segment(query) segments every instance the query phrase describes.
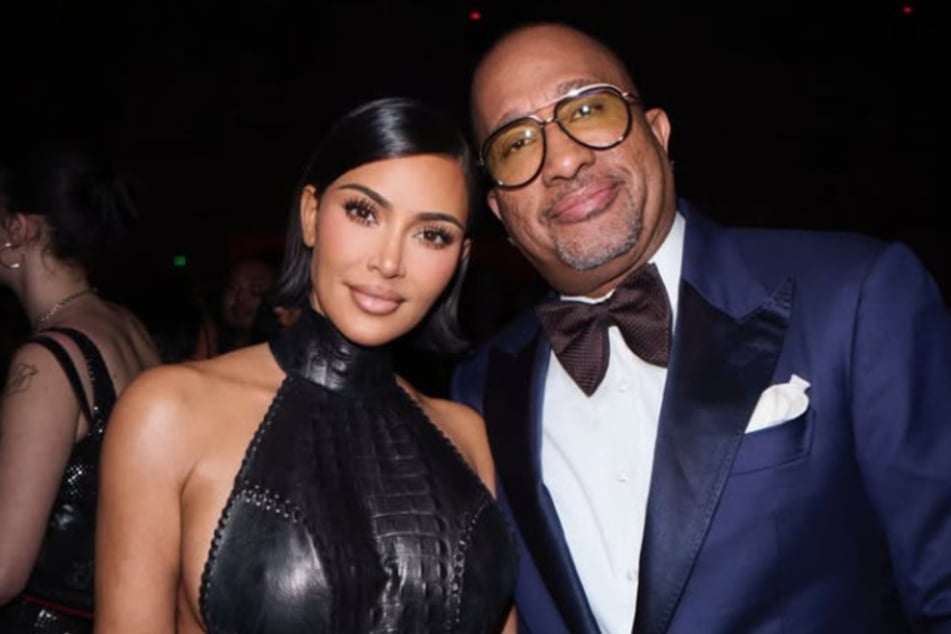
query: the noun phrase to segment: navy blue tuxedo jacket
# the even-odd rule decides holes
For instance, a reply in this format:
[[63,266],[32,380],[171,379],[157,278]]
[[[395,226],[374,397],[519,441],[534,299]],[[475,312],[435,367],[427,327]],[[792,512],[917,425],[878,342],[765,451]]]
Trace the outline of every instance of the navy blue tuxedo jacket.
[[[678,313],[658,432],[642,550],[634,633],[646,634],[951,632],[951,325],[948,310],[933,279],[907,247],[856,235],[784,230],[726,228],[715,224],[681,201],[686,228]],[[598,632],[540,470],[541,406],[550,348],[531,311],[516,320],[457,369],[452,386],[453,397],[483,413],[496,463],[500,503],[509,515],[522,549],[516,600],[522,633]],[[747,434],[746,427],[759,396],[770,385],[789,381],[792,373],[810,381],[808,410],[793,421]]]

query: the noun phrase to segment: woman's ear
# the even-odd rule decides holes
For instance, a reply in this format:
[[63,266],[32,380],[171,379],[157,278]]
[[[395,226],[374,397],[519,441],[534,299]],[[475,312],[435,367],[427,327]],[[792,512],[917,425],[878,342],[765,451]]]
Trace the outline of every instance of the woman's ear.
[[471,238],[466,238],[463,242],[460,257],[460,265],[465,263],[469,260],[472,244]]
[[39,238],[43,232],[43,221],[41,217],[37,215],[18,213],[14,213],[9,215],[4,224],[4,229],[11,244],[18,247],[29,243]]
[[319,203],[316,188],[312,185],[307,185],[302,188],[300,199],[300,214],[301,230],[303,241],[308,247],[313,248],[316,243],[317,235],[317,214]]

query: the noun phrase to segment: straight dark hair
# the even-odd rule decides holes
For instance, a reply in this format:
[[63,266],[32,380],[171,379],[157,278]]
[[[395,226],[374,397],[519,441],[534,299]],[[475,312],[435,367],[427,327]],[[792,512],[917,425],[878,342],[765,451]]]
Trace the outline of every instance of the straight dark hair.
[[[442,155],[459,160],[464,169],[469,197],[469,212],[466,229],[467,236],[472,226],[476,207],[477,177],[473,155],[463,130],[447,112],[434,106],[411,98],[391,97],[367,102],[346,113],[332,125],[309,160],[292,199],[285,241],[284,258],[272,299],[276,305],[307,306],[312,284],[310,269],[312,250],[303,243],[299,217],[300,200],[305,186],[313,186],[320,195],[341,175],[360,166],[380,160],[421,155]],[[454,353],[464,350],[469,343],[463,335],[458,322],[458,308],[466,267],[464,260],[425,319],[410,335],[418,346],[432,351]]]

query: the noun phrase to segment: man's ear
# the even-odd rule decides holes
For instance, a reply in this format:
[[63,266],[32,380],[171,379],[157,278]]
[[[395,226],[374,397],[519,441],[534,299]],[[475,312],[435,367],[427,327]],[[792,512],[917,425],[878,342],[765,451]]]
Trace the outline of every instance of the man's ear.
[[493,213],[505,229],[508,235],[508,242],[514,246],[518,246],[511,236],[511,232],[507,224],[501,214],[499,207],[498,198],[495,190],[491,190],[487,195],[487,204]]
[[313,248],[316,243],[317,237],[317,215],[319,203],[316,188],[312,185],[307,185],[302,188],[300,198],[299,209],[302,238],[304,242],[308,247]]
[[659,108],[652,108],[644,114],[656,139],[667,152],[668,150],[668,143],[671,130],[670,123],[665,111]]
[[498,202],[497,193],[494,188],[487,193],[486,201],[488,206],[497,219],[501,220]]

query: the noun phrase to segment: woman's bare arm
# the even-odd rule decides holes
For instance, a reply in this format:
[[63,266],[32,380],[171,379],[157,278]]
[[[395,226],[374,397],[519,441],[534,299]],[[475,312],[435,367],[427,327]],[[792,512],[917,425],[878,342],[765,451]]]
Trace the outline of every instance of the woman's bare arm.
[[180,574],[181,528],[181,492],[194,453],[189,445],[187,407],[188,379],[193,370],[179,366],[152,369],[133,382],[119,400],[107,427],[102,456],[96,551],[96,613],[95,630],[96,634],[167,633],[176,631],[177,596]]
[[23,590],[38,556],[53,504],[78,431],[79,406],[64,372],[50,352],[39,344],[27,343],[18,350],[12,360],[0,403],[0,605],[5,604]]

